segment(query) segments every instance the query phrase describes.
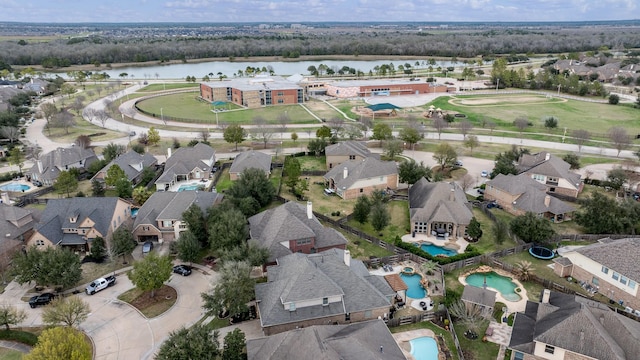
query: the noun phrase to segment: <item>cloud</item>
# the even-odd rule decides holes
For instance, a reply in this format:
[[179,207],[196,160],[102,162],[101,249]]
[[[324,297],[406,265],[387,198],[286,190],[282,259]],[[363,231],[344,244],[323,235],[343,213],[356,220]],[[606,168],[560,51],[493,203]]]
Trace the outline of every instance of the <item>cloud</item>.
[[209,1],[207,0],[180,0],[176,1],[171,1],[165,2],[164,6],[166,7],[173,8],[192,8],[190,9],[206,8],[210,6]]

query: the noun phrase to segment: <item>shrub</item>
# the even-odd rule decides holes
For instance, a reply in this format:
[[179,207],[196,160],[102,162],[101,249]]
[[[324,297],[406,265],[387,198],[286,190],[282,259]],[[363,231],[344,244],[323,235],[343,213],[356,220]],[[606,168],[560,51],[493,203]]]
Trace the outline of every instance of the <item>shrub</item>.
[[16,330],[0,330],[0,339],[5,340],[14,341],[33,346],[37,343],[38,337],[34,334],[29,332]]

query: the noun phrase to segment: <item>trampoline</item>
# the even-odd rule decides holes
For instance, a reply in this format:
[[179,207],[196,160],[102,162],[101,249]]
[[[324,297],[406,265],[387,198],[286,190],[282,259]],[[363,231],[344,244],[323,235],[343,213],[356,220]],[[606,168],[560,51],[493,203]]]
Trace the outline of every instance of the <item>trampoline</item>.
[[530,255],[536,258],[540,259],[549,260],[554,258],[555,256],[555,252],[545,247],[539,246],[535,246],[529,249],[529,251]]

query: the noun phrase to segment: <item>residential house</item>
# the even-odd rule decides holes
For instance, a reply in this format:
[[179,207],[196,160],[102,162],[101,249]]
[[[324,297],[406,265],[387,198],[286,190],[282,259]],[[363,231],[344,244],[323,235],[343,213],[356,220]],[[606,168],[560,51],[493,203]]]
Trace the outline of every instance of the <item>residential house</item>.
[[306,359],[339,360],[407,360],[384,321],[380,319],[343,325],[317,325],[305,328],[300,328],[261,338],[247,340],[247,352],[248,360],[297,360],[302,358],[301,353]]
[[45,185],[53,185],[61,172],[76,168],[82,172],[88,169],[91,164],[98,159],[95,153],[90,149],[86,149],[79,147],[72,147],[70,148],[58,148],[41,156],[27,173],[27,176],[33,180],[37,180],[41,182]]
[[327,188],[333,191],[339,196],[344,199],[353,199],[363,195],[367,195],[376,190],[393,190],[397,189],[399,180],[397,164],[393,161],[382,161],[373,157],[368,157],[361,160],[351,160],[334,167],[325,174],[324,178]]
[[128,151],[128,152],[117,157],[95,174],[91,180],[97,180],[102,181],[106,178],[108,171],[113,165],[117,165],[123,170],[126,175],[128,180],[134,185],[138,184],[141,179],[145,168],[153,167],[158,163],[155,157],[149,153],[141,154],[138,153],[133,150]]
[[256,151],[251,150],[240,153],[236,156],[229,170],[230,180],[234,181],[238,179],[240,175],[245,169],[252,168],[263,170],[268,178],[271,173],[271,155]]
[[307,254],[319,252],[334,248],[346,249],[347,240],[341,233],[332,228],[323,226],[314,215],[312,209],[312,203],[308,201],[307,206],[291,201],[277,207],[264,211],[249,218],[249,223],[251,240],[268,249],[270,254],[268,262],[273,263],[279,258],[294,253],[299,252]]
[[552,196],[546,193],[548,186],[531,178],[528,174],[512,175],[507,175],[499,174],[494,179],[487,181],[484,196],[486,200],[493,201],[500,205],[503,209],[511,214],[518,216],[530,212],[555,222],[567,221],[572,219],[575,208],[571,205]]
[[277,265],[267,267],[268,282],[255,285],[257,307],[263,332],[268,336],[290,330],[314,325],[345,324],[387,317],[395,293],[381,276],[370,275],[362,261],[351,259],[349,250],[332,249],[320,253],[310,254],[294,253],[277,259]]
[[17,250],[21,249],[25,242],[32,234],[36,222],[33,214],[33,210],[12,206],[7,203],[3,200],[0,204],[0,233],[2,237],[0,240],[0,267],[7,266],[13,255]]
[[534,154],[523,154],[520,158],[517,166],[519,174],[526,174],[535,180],[547,187],[547,192],[573,198],[577,198],[584,185],[579,174],[570,171],[570,165],[560,158],[545,151]]
[[439,237],[462,237],[466,234],[466,229],[473,217],[471,207],[462,188],[456,182],[438,182],[432,183],[423,178],[409,188],[409,201],[411,233],[423,233]]
[[34,79],[32,78],[30,82],[23,85],[23,90],[32,92],[36,93],[36,95],[40,96],[45,94],[47,90],[47,88],[49,84],[47,81],[40,79]]
[[545,289],[540,303],[528,301],[524,311],[516,313],[512,333],[508,347],[512,351],[511,360],[589,360],[593,359],[608,360],[637,359],[640,352],[640,323],[615,312],[604,304],[574,295],[555,292]]
[[475,287],[477,286],[466,285],[463,290],[461,300],[467,308],[476,307],[480,309],[482,316],[488,319],[492,317],[493,312],[496,300],[496,292],[485,288]]
[[88,252],[92,241],[97,237],[102,237],[107,243],[113,232],[126,222],[131,219],[131,204],[117,197],[77,197],[64,199],[50,199],[33,234],[28,241],[28,245],[40,248],[52,246],[64,246],[78,252]]
[[351,160],[363,160],[368,157],[373,157],[380,159],[380,154],[372,154],[364,142],[354,141],[343,141],[330,145],[325,148],[326,163],[327,169],[331,169],[335,166]]
[[187,230],[187,224],[183,221],[182,214],[194,204],[198,206],[205,214],[207,209],[221,202],[223,198],[222,194],[209,192],[197,191],[184,191],[182,192],[157,192],[151,195],[138,211],[134,221],[132,232],[134,239],[140,242],[150,241],[165,242],[178,239],[181,232]]
[[606,238],[600,240],[596,243],[573,250],[562,255],[563,260],[554,263],[554,270],[557,275],[565,277],[569,276],[588,285],[592,289],[617,302],[622,301],[624,305],[640,310],[640,296],[639,292],[640,270],[638,263],[640,256],[640,238],[628,238],[616,240]]
[[168,155],[163,173],[155,183],[157,191],[166,191],[178,182],[196,179],[209,179],[215,162],[215,150],[208,145],[203,143],[199,143],[193,147],[182,147],[176,150],[173,155],[170,148],[168,151]]

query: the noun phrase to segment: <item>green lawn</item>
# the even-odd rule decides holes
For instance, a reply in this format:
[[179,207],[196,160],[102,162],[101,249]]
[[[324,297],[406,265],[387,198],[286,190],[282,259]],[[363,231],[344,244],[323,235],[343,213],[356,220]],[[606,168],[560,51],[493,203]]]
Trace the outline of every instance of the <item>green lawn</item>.
[[18,360],[22,359],[22,354],[21,352],[5,348],[0,348],[0,360]]
[[321,170],[326,171],[326,156],[302,156],[297,158],[300,163],[302,171],[306,171]]
[[364,260],[368,259],[373,256],[374,257],[380,258],[393,255],[393,253],[389,251],[371,243],[352,234],[344,232],[342,232],[345,237],[348,241],[347,248],[350,252],[352,257],[357,259]]
[[506,248],[510,248],[516,245],[514,241],[510,239],[506,240],[503,244],[497,244],[495,241],[495,237],[493,231],[493,223],[488,216],[484,214],[481,210],[477,208],[473,208],[473,214],[476,219],[480,222],[483,235],[477,243],[473,243],[472,246],[476,248],[479,252],[484,253],[489,253],[501,250]]
[[142,88],[137,92],[153,92],[158,91],[178,89],[191,88],[199,88],[199,83],[168,83],[164,84],[151,84]]
[[217,192],[223,192],[227,189],[230,188],[233,183],[230,179],[229,171],[228,168],[223,170],[223,172],[215,186]]
[[[388,226],[382,230],[382,238],[388,242],[392,242],[396,236],[401,236],[408,234],[410,226],[409,221],[409,216],[408,201],[390,201],[387,206],[391,218]],[[375,231],[370,223],[361,224],[353,219],[347,222],[351,226],[373,236],[380,237],[379,233]]]

